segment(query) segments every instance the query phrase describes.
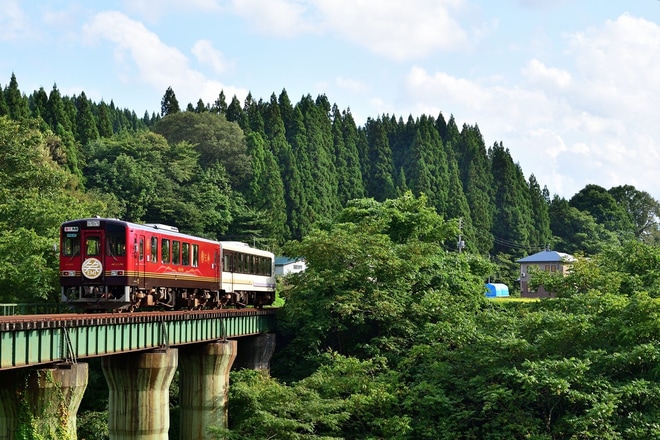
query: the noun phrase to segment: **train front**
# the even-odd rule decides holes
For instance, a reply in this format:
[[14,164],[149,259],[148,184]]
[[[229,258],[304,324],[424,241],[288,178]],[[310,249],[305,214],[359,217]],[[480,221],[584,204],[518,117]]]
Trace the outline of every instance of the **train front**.
[[60,226],[60,270],[61,300],[78,308],[89,310],[117,310],[130,304],[129,267],[131,256],[127,251],[127,235],[129,229],[125,222],[110,219],[91,218],[65,222]]

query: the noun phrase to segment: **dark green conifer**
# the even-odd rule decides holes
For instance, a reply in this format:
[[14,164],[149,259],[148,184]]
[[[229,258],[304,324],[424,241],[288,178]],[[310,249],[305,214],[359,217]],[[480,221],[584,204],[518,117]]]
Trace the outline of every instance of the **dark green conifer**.
[[90,141],[96,140],[99,136],[99,134],[94,116],[92,112],[90,104],[86,97],[84,91],[75,99],[76,111],[76,117],[77,139],[82,146],[86,146]]
[[381,119],[376,120],[369,118],[365,127],[368,144],[368,161],[370,165],[368,171],[367,196],[372,197],[379,201],[390,199],[396,197],[396,192],[394,184],[392,157],[388,138]]
[[161,101],[161,115],[163,116],[180,112],[179,104],[175,94],[171,86],[167,88],[167,89]]
[[521,169],[511,158],[509,150],[504,148],[502,143],[496,143],[489,151],[495,191],[494,196],[495,215],[493,225],[493,233],[495,237],[495,251],[519,256],[523,256],[536,249],[530,246],[530,232],[533,228],[532,221],[532,211],[529,191]]
[[21,93],[19,89],[15,74],[13,72],[11,78],[9,85],[4,89],[4,96],[8,109],[10,118],[19,121],[27,119],[30,115],[28,99],[23,95]]

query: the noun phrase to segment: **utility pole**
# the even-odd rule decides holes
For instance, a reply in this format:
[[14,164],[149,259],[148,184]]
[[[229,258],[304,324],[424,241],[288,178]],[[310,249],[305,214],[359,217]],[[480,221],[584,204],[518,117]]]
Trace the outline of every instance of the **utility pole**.
[[459,231],[457,244],[458,252],[461,253],[463,248],[465,247],[465,243],[462,238],[462,229],[463,219],[459,217]]

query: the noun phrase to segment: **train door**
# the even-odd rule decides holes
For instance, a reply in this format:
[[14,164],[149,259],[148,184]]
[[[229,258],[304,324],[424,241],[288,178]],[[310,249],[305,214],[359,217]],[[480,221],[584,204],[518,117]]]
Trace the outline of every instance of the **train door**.
[[221,290],[223,286],[222,285],[222,270],[221,247],[220,250],[216,249],[214,259],[215,274],[216,280],[216,285],[218,286],[218,290]]
[[141,288],[145,288],[145,276],[146,266],[145,244],[146,240],[144,235],[140,235],[137,247],[137,261],[136,284]]
[[83,278],[83,282],[88,283],[88,282],[100,284],[103,280],[104,256],[103,250],[104,236],[103,230],[83,230],[81,234],[82,258],[82,263],[81,270]]

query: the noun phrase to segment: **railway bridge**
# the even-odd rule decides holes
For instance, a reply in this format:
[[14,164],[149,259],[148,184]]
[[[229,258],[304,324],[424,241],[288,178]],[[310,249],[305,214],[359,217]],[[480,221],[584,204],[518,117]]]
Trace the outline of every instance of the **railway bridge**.
[[17,315],[0,317],[0,440],[21,438],[20,433],[32,432],[37,438],[76,439],[76,414],[88,382],[88,365],[86,359],[101,357],[102,369],[109,388],[109,437],[114,440],[167,440],[170,423],[169,414],[169,388],[175,373],[179,369],[180,439],[193,440],[210,438],[205,429],[209,426],[227,426],[227,398],[229,371],[234,364],[248,368],[267,369],[274,347],[275,309],[219,310],[175,312],[153,312],[118,314],[61,314]]

